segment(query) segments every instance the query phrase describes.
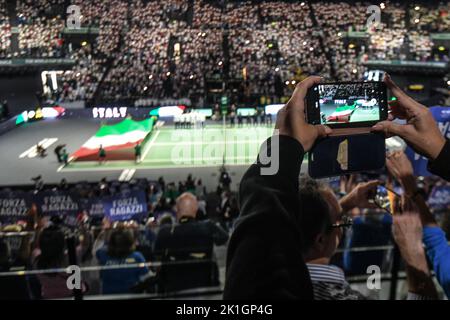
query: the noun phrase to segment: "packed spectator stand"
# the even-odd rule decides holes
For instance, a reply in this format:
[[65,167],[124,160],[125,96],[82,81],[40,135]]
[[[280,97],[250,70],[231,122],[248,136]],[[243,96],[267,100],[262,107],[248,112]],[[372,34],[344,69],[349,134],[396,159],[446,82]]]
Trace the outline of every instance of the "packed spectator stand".
[[[65,9],[66,1],[22,1],[17,2],[17,16],[15,21],[11,21],[4,1],[0,2],[1,57],[5,58],[18,57],[37,57],[46,58],[65,57],[75,59],[75,66],[60,78],[61,85],[52,97],[59,101],[88,100],[99,98],[106,100],[151,98],[190,98],[200,106],[217,81],[224,84],[225,91],[240,95],[238,101],[249,101],[249,97],[268,96],[277,99],[288,95],[294,85],[310,74],[318,74],[334,80],[361,80],[366,70],[364,62],[371,59],[380,60],[447,61],[449,56],[437,51],[429,34],[448,30],[449,20],[448,5],[442,3],[435,5],[416,5],[392,1],[382,3],[383,18],[378,26],[367,28],[367,8],[371,3],[321,2],[229,2],[225,5],[215,1],[169,1],[165,2],[136,0],[86,1],[73,1],[80,9],[81,28],[98,28],[98,34],[91,40],[81,45],[73,45],[64,33],[67,16]],[[367,32],[367,42],[355,43],[346,36],[348,31]],[[18,27],[18,51],[12,51],[12,24]]]

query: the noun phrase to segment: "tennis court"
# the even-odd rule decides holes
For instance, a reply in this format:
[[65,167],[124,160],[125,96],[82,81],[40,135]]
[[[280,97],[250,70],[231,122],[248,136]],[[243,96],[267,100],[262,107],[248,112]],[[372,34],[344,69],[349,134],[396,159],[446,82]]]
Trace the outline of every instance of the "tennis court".
[[273,126],[256,126],[230,127],[218,125],[209,125],[204,128],[176,129],[172,126],[163,126],[153,131],[150,137],[143,147],[141,161],[137,163],[133,161],[107,161],[101,164],[95,161],[71,162],[66,167],[60,167],[58,171],[87,171],[137,169],[174,168],[191,167],[216,167],[224,163],[228,166],[249,164],[255,161],[261,143],[273,133]]

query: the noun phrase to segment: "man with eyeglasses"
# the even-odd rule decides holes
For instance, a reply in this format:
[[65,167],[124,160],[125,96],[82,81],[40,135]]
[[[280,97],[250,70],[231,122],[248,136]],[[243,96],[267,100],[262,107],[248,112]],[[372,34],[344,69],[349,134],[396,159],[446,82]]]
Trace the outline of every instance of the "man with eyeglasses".
[[[379,183],[377,180],[359,184],[350,192],[339,200],[329,186],[308,178],[301,179],[299,193],[303,212],[302,221],[302,228],[304,236],[305,249],[303,255],[310,275],[315,300],[357,300],[368,299],[358,291],[352,289],[346,280],[343,270],[336,266],[330,264],[331,259],[334,255],[342,238],[344,229],[352,226],[353,222],[345,213],[356,207],[365,208],[373,207],[373,203],[369,202],[370,196]],[[419,273],[407,273],[408,279],[408,299],[414,300],[435,299],[435,290],[431,278],[419,277]],[[397,239],[395,232],[393,237]]]

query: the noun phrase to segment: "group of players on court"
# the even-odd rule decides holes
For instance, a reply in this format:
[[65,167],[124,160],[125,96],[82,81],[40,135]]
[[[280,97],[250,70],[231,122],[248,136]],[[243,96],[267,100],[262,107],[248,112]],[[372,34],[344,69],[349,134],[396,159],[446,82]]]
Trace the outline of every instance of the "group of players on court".
[[[216,121],[223,121],[225,116],[225,122],[232,127],[236,126],[240,127],[245,126],[272,125],[273,119],[271,114],[266,114],[265,109],[256,108],[254,113],[245,112],[245,113],[238,109],[233,103],[224,114],[218,105],[214,106],[212,117],[211,115],[211,120]],[[175,129],[204,128],[206,123],[206,115],[193,110],[189,112],[174,116],[174,123]]]

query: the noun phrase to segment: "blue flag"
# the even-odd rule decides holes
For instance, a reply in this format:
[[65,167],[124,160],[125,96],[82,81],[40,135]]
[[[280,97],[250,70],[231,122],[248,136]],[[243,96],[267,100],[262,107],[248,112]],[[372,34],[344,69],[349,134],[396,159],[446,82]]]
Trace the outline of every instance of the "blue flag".
[[5,223],[14,223],[20,220],[25,220],[27,217],[27,213],[30,208],[32,203],[30,195],[24,192],[0,192],[0,222]]
[[109,197],[103,200],[103,205],[105,212],[106,216],[112,221],[140,220],[146,217],[147,213],[147,204],[145,192],[141,191],[129,191],[129,192]]
[[437,210],[445,209],[450,206],[450,186],[448,185],[439,185],[441,186],[436,186],[433,188],[427,201],[430,208]]

